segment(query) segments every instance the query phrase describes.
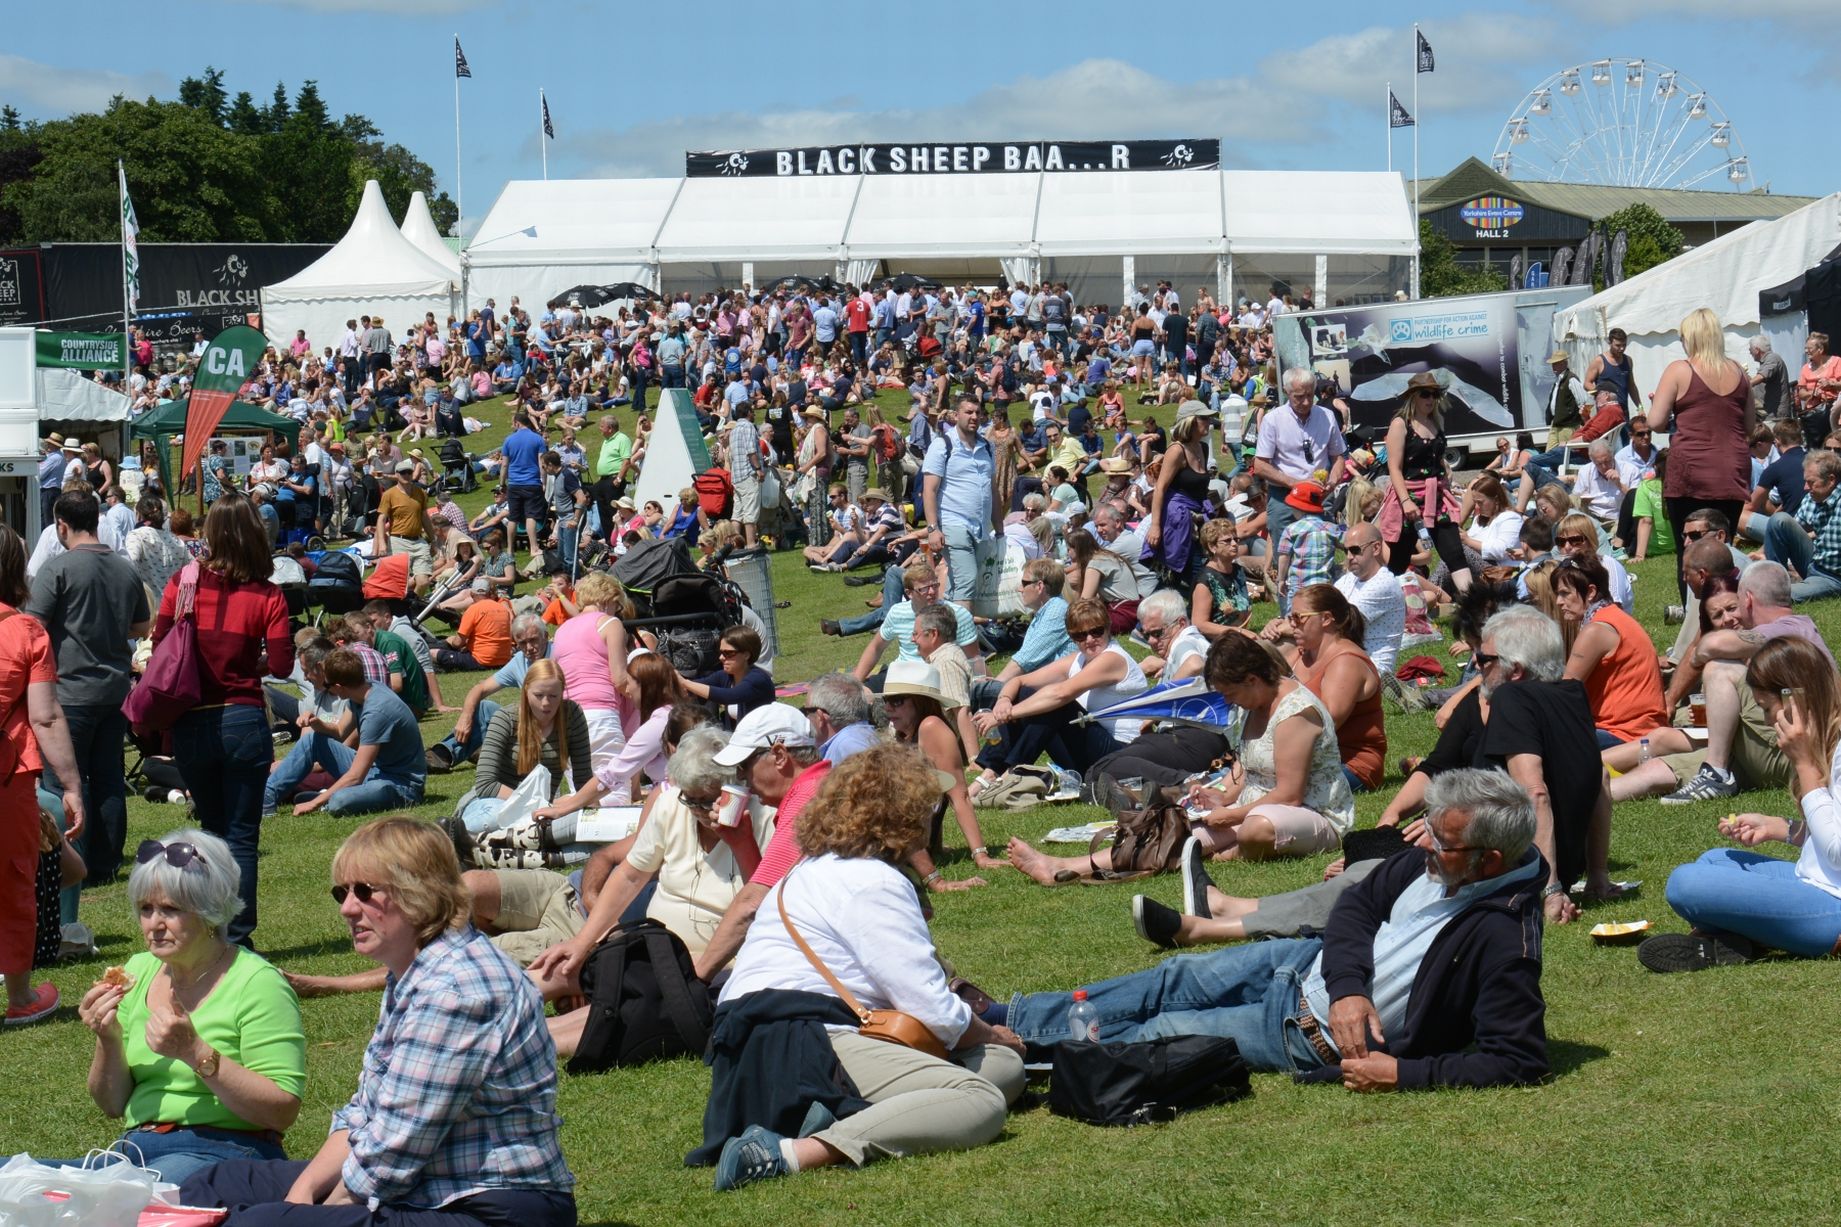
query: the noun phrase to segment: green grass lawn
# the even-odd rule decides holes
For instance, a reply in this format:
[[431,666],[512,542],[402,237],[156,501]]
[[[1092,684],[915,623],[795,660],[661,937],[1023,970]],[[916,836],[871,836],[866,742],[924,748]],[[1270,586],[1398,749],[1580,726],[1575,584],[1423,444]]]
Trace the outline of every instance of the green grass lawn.
[[[1820,1070],[1841,1067],[1841,1037],[1827,1034],[1827,1009],[1841,1005],[1833,963],[1786,961],[1665,978],[1641,970],[1630,948],[1597,948],[1585,934],[1590,922],[1647,918],[1667,932],[1683,929],[1662,896],[1669,869],[1719,842],[1713,826],[1733,803],[1667,808],[1649,800],[1617,809],[1612,846],[1613,875],[1644,882],[1634,899],[1587,909],[1583,923],[1547,930],[1545,990],[1555,1079],[1541,1088],[1365,1097],[1258,1075],[1251,1099],[1143,1130],[1101,1131],[1056,1118],[1039,1106],[1015,1114],[998,1142],[975,1151],[806,1175],[720,1197],[710,1191],[710,1172],[683,1168],[682,1156],[698,1142],[708,1076],[693,1059],[562,1081],[563,1136],[585,1223],[765,1223],[1246,1222],[1824,1222],[1829,1191],[1817,1173],[1838,1156],[1836,1088]],[[958,970],[994,992],[1063,988],[1152,965],[1157,955],[1131,931],[1128,885],[1044,889],[1002,870],[984,890],[935,897],[938,947]],[[68,1004],[55,1022],[0,1035],[0,1151],[75,1156],[116,1136],[82,1089],[92,1046],[73,1004],[104,968],[141,948],[120,883],[86,893],[82,916],[98,932],[99,956],[52,973]],[[272,819],[265,834],[258,947],[279,966],[324,974],[363,969],[327,894],[329,857],[352,823],[318,815]],[[377,1009],[376,996],[304,1001],[309,1058],[308,1099],[288,1146],[297,1158],[312,1154],[331,1111],[351,1093]],[[862,640],[841,645],[818,634],[817,620],[857,609],[869,592],[809,573],[792,553],[774,559],[783,681],[854,662]],[[1231,893],[1264,894],[1315,881],[1325,857],[1302,862],[1215,865],[1215,881]],[[1389,782],[1358,804],[1363,825],[1372,824],[1398,782],[1396,759],[1432,744],[1430,715],[1389,716]],[[1013,815],[980,812],[989,845],[1102,815],[1095,809],[1060,807]],[[1662,644],[1673,638],[1660,613],[1673,596],[1672,563],[1660,559],[1636,568],[1638,614]],[[131,800],[129,846],[183,824],[180,808]],[[431,779],[424,817],[444,817],[471,780],[467,770]],[[1787,795],[1747,795],[1737,807],[1786,812]],[[1813,609],[1829,635],[1841,627],[1841,602]],[[1148,885],[1166,903],[1181,898],[1175,878]],[[478,675],[443,678],[454,703]],[[951,877],[969,872],[962,848],[943,866]]]

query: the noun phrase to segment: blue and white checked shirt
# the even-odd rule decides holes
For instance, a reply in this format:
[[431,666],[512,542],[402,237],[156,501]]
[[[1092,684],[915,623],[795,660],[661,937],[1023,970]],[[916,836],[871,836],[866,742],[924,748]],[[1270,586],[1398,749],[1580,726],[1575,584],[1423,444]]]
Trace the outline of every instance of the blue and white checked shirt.
[[404,977],[387,979],[377,1028],[366,1049],[359,1087],[350,1102],[333,1115],[332,1131],[348,1130],[351,1152],[342,1168],[345,1186],[376,1209],[380,1205],[437,1208],[462,1197],[493,1190],[568,1191],[574,1183],[560,1149],[556,1106],[557,1059],[537,990],[519,968],[470,925],[442,933],[420,951]]
[[1836,488],[1825,501],[1817,502],[1811,493],[1806,492],[1795,513],[1795,520],[1813,536],[1813,564],[1832,576],[1841,576],[1841,488]]

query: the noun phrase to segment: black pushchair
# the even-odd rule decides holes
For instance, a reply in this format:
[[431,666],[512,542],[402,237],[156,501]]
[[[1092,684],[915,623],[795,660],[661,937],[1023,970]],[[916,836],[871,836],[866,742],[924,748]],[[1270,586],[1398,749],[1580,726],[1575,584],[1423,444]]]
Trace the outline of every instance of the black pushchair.
[[641,542],[616,561],[612,570],[634,604],[636,616],[626,622],[629,631],[648,631],[655,637],[657,651],[685,676],[696,677],[713,673],[721,666],[717,649],[722,632],[742,622],[741,611],[747,600],[741,589],[725,578],[697,569],[686,544],[679,538]]
[[443,442],[438,452],[442,467],[440,483],[445,492],[467,493],[476,490],[478,483],[471,458],[465,451],[458,438],[450,437]]

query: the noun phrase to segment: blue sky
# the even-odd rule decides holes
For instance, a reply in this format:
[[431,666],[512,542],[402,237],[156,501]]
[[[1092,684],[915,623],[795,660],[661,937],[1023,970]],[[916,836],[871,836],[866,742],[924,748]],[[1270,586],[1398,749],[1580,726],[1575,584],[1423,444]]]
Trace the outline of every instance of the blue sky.
[[[1420,79],[1421,170],[1434,176],[1471,154],[1487,159],[1525,95],[1552,72],[1607,56],[1663,63],[1696,82],[1730,120],[1751,162],[1752,183],[1781,193],[1822,194],[1838,186],[1815,115],[1835,114],[1841,91],[1822,56],[1835,50],[1834,0],[1550,0],[1549,4],[1297,5],[1011,5],[936,3],[917,21],[914,6],[870,3],[714,4],[679,9],[561,0],[180,0],[158,6],[87,0],[82,24],[97,37],[72,37],[69,11],[54,5],[16,5],[0,57],[0,99],[42,119],[102,105],[112,93],[174,97],[179,79],[211,63],[227,71],[227,86],[266,99],[277,80],[316,79],[333,114],[359,110],[430,163],[450,194],[455,173],[452,35],[459,33],[474,74],[462,83],[464,224],[477,224],[507,179],[539,177],[538,87],[546,89],[558,137],[548,148],[551,178],[679,174],[684,150],[907,140],[1220,137],[1227,166],[1255,169],[1383,169],[1383,99],[1388,80],[1411,107],[1411,23],[1420,22],[1438,57],[1438,71]],[[1395,132],[1394,166],[1411,169],[1411,132]],[[657,17],[662,10],[682,15],[675,27]]]

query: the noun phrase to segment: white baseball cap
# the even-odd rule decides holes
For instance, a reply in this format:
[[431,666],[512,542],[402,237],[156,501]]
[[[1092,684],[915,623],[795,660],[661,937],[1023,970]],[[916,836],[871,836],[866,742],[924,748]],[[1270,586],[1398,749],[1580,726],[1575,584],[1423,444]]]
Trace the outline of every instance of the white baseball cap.
[[757,708],[741,718],[727,745],[713,756],[715,762],[726,767],[737,767],[757,752],[778,745],[797,747],[813,747],[816,743],[810,723],[803,711],[786,704],[774,702]]

